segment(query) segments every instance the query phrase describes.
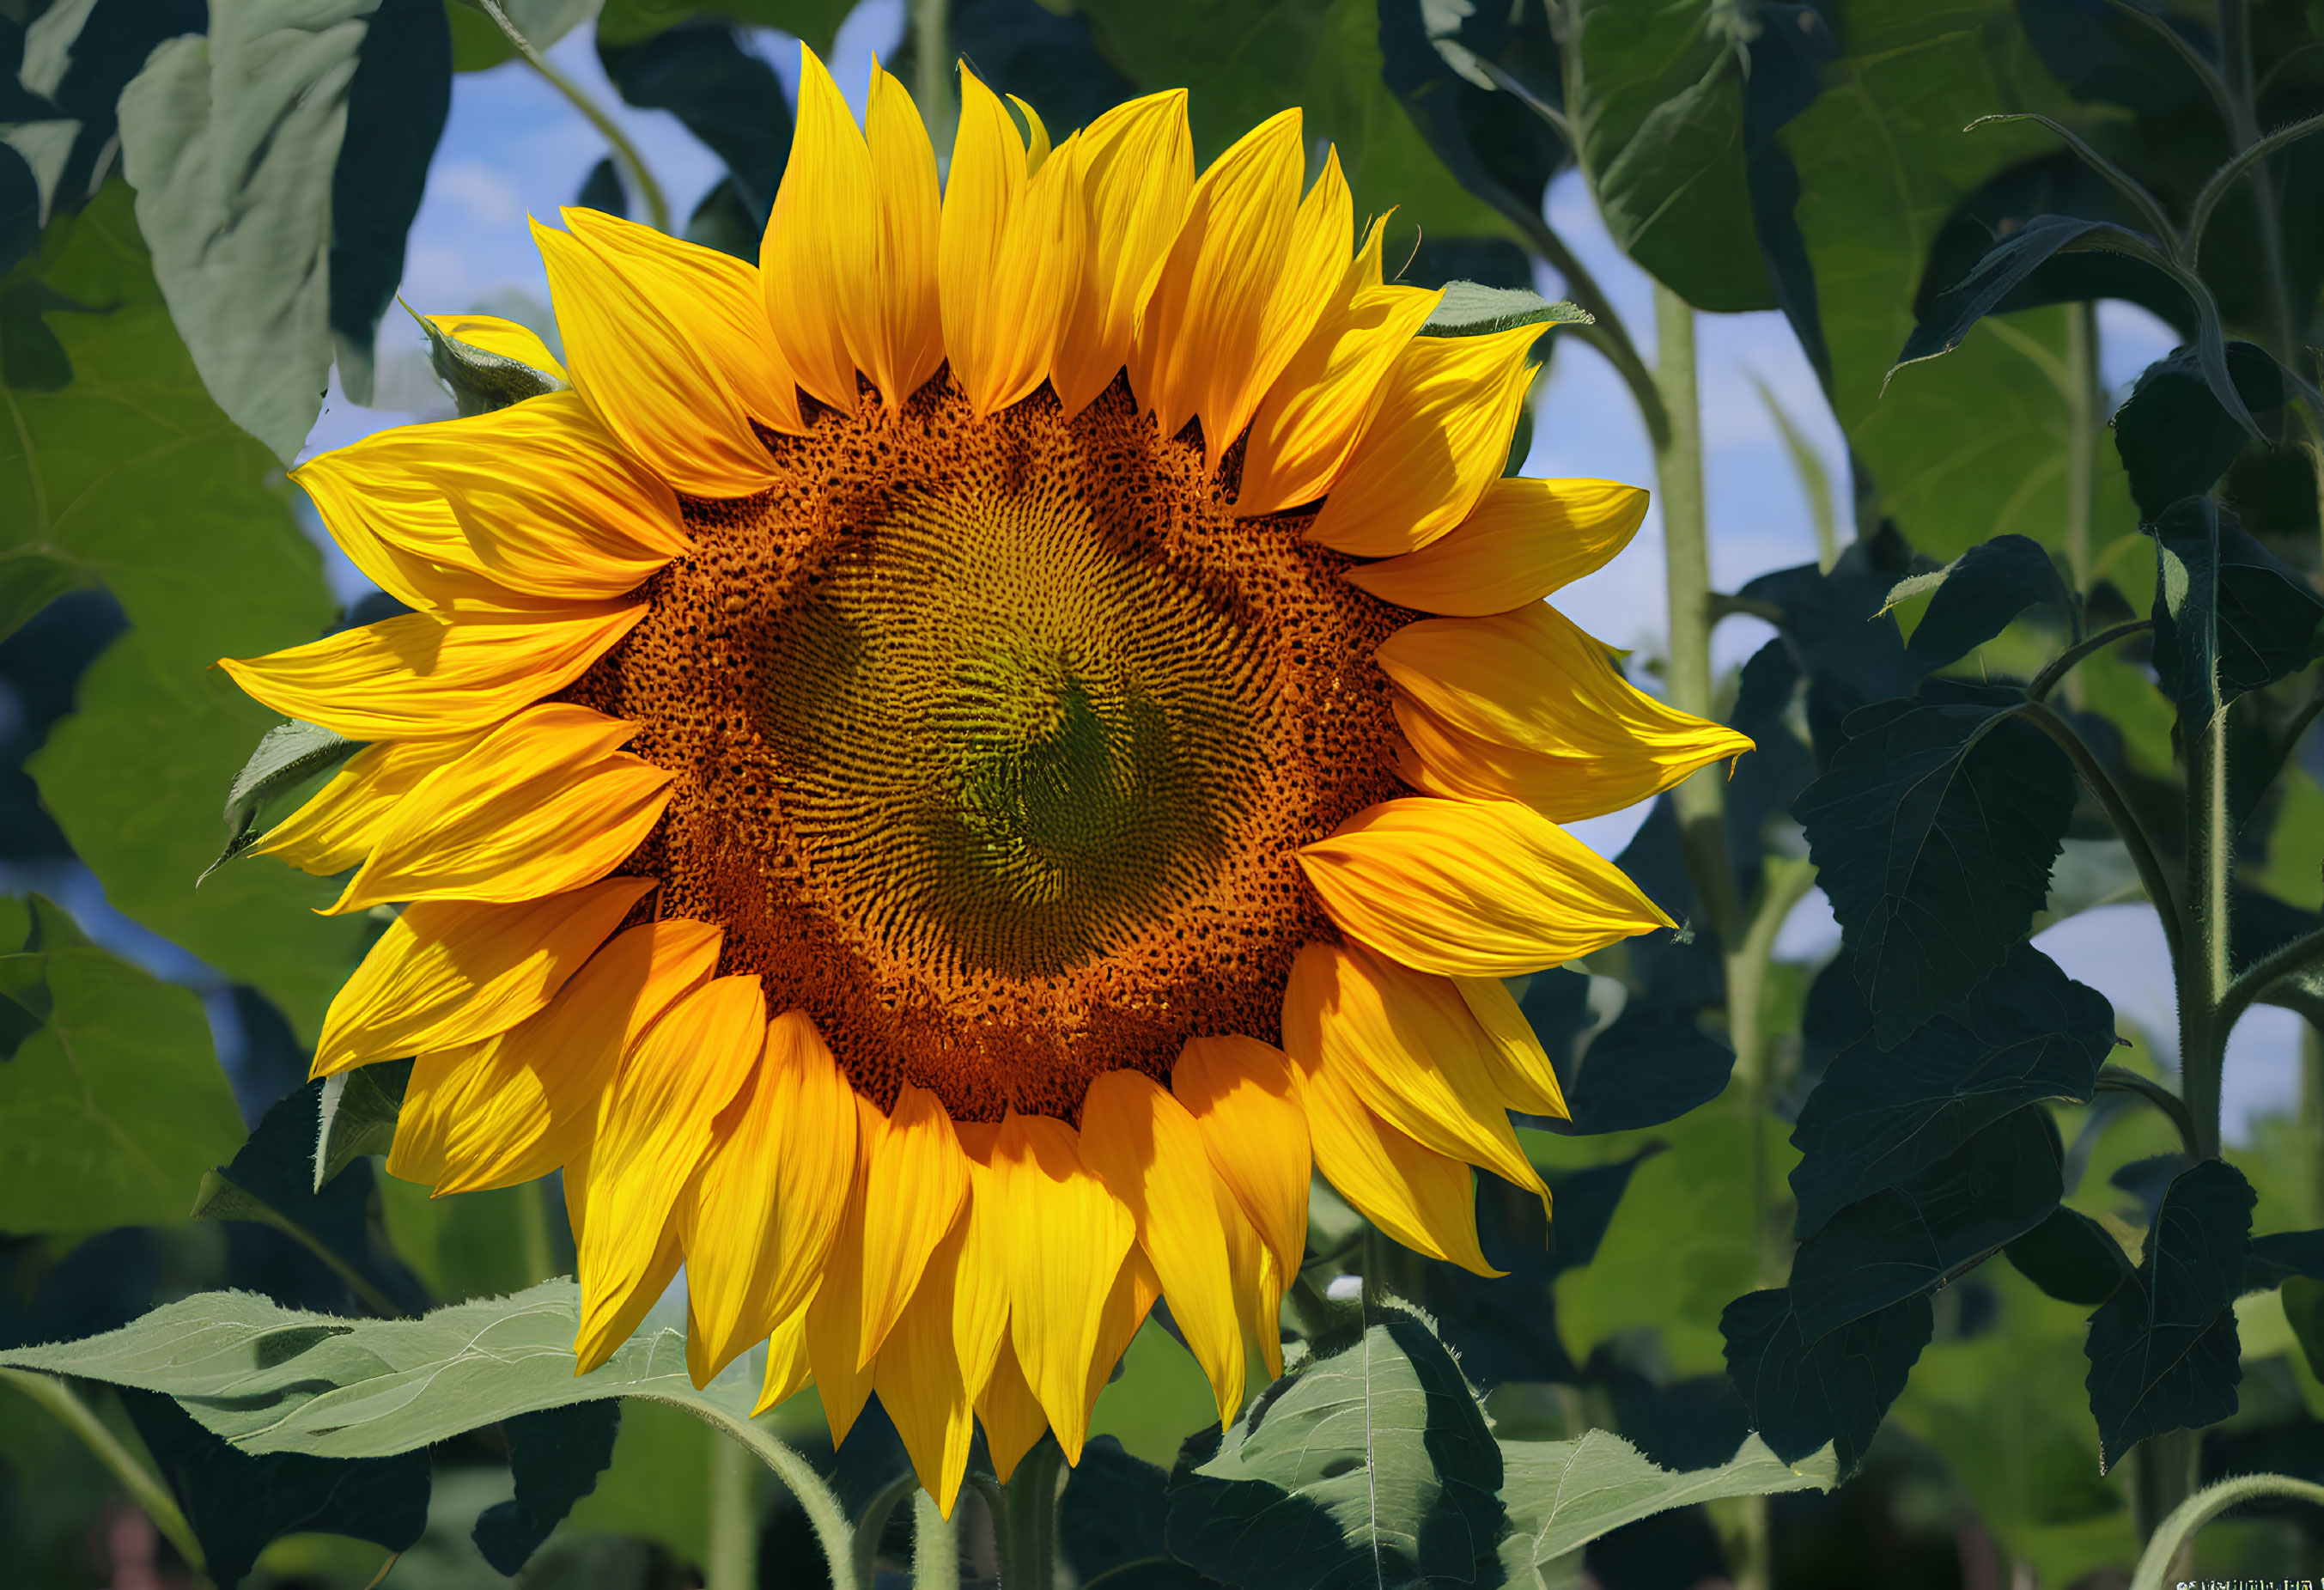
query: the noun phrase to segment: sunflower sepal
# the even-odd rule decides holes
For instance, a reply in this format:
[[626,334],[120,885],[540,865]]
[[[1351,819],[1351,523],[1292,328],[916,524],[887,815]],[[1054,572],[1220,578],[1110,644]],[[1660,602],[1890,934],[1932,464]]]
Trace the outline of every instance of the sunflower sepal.
[[1591,325],[1596,318],[1570,300],[1550,300],[1529,290],[1494,287],[1469,280],[1446,282],[1440,302],[1420,327],[1418,335],[1432,337],[1465,337],[1487,335],[1528,326]]
[[548,393],[569,389],[571,384],[559,369],[540,367],[527,359],[452,335],[439,322],[456,321],[455,317],[425,317],[405,305],[428,338],[430,369],[454,400],[457,418],[469,418],[496,411]]
[[316,724],[293,719],[267,731],[230,785],[222,815],[229,836],[220,854],[196,880],[197,886],[222,865],[246,851],[261,838],[257,825],[263,809],[334,770],[367,744]]

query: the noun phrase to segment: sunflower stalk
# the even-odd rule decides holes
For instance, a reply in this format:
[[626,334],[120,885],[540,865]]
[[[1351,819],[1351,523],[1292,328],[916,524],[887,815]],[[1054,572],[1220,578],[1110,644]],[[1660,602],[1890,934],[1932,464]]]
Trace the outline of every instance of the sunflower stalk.
[[192,1569],[197,1585],[209,1585],[205,1553],[196,1534],[161,1477],[124,1443],[63,1378],[16,1369],[0,1367],[0,1382],[14,1386],[55,1418],[95,1456]]
[[710,1478],[708,1536],[705,1577],[706,1590],[752,1590],[758,1582],[758,1534],[761,1463],[738,1442],[718,1442]]
[[1046,1433],[1019,1461],[1007,1483],[978,1478],[973,1481],[988,1505],[993,1526],[1000,1590],[1049,1590],[1055,1580],[1059,1516],[1058,1501],[1064,1467],[1064,1453],[1052,1435]]

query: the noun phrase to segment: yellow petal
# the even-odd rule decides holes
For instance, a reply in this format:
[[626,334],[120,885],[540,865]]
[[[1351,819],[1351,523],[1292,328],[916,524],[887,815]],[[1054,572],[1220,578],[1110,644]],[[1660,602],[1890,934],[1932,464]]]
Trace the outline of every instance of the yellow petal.
[[1507,477],[1492,481],[1465,519],[1440,539],[1416,551],[1348,569],[1346,578],[1371,595],[1408,608],[1447,615],[1479,616],[1522,608],[1603,566],[1627,546],[1642,522],[1649,499],[1645,489],[1603,480]]
[[[879,1349],[921,1280],[923,1267],[958,1218],[969,1193],[969,1166],[945,1108],[933,1093],[908,1083],[902,1086],[879,1144],[877,1161],[871,1167],[866,1196],[863,1303],[861,1356],[867,1361]],[[951,1303],[947,1297],[945,1318],[948,1331]]]
[[1344,466],[1394,361],[1441,300],[1442,292],[1379,285],[1382,224],[1375,223],[1358,258],[1349,263],[1340,289],[1262,402],[1253,419],[1237,500],[1237,513],[1248,516],[1278,512],[1323,497]]
[[1376,658],[1391,680],[1458,730],[1512,747],[1550,756],[1603,760],[1621,771],[1600,775],[1631,785],[1660,780],[1664,788],[1702,766],[1750,751],[1753,742],[1735,730],[1681,712],[1632,687],[1615,668],[1606,649],[1547,605],[1538,604],[1489,617],[1427,619],[1404,625],[1379,648]]
[[1502,1068],[1495,1077],[1509,1108],[1526,1114],[1570,1119],[1554,1063],[1507,986],[1497,977],[1456,977],[1450,980],[1490,1042],[1500,1053]]
[[647,837],[669,800],[672,773],[612,747],[633,736],[635,726],[576,704],[548,701],[521,713],[417,786],[385,826],[371,855],[329,911],[338,914],[392,901],[425,899],[515,901],[564,892],[600,879],[622,864]]
[[[645,253],[614,255],[582,239],[534,223],[533,236],[544,262],[576,387],[630,452],[677,491],[700,497],[731,498],[755,495],[776,479],[770,455],[750,425],[751,407],[724,368],[756,356],[774,357],[771,340],[738,325],[711,266],[699,278],[656,265]],[[762,378],[749,383],[762,405],[772,386]],[[786,415],[759,412],[760,421],[779,427]],[[795,408],[786,428],[798,429]]]
[[952,1325],[956,1275],[967,1234],[964,1223],[954,1225],[928,1257],[920,1282],[881,1346],[873,1374],[874,1388],[895,1425],[922,1484],[946,1517],[950,1517],[964,1472],[973,1431],[971,1400],[954,1345]]
[[993,1148],[993,1183],[1010,1241],[1005,1259],[1010,1288],[1010,1338],[1026,1376],[1071,1461],[1077,1461],[1082,1440],[1085,1383],[1111,1284],[1136,1235],[1132,1216],[1082,1160],[1072,1128],[1058,1120],[1011,1112],[1005,1116]]
[[1023,122],[1028,142],[1026,159],[1028,176],[1037,175],[1047,160],[1052,147],[1051,139],[1045,124],[1033,106],[1016,95],[1010,94],[1006,97]]
[[1109,110],[1083,133],[1080,143],[1088,228],[1084,265],[1060,333],[1051,381],[1067,418],[1076,415],[1108,387],[1125,366],[1138,318],[1167,252],[1184,220],[1194,175],[1185,89],[1173,89],[1129,102]]
[[1140,1072],[1116,1069],[1099,1075],[1084,1099],[1080,1148],[1083,1158],[1134,1216],[1139,1241],[1151,1261],[1187,1345],[1211,1382],[1222,1424],[1231,1423],[1243,1400],[1245,1361],[1225,1238],[1204,1134],[1186,1107]]
[[387,1173],[401,1179],[434,1187],[443,1179],[447,1160],[447,1147],[454,1123],[463,1115],[493,1040],[427,1052],[416,1057],[396,1118],[392,1146],[386,1160]]
[[1276,1257],[1285,1274],[1296,1272],[1305,1253],[1312,1159],[1292,1061],[1280,1050],[1250,1037],[1228,1036],[1188,1039],[1172,1072],[1171,1089],[1200,1127],[1211,1166]]
[[939,260],[945,347],[953,375],[979,415],[991,413],[1028,395],[1048,376],[1068,292],[1081,274],[1084,232],[1080,153],[1074,148],[1028,177],[1027,150],[1005,106],[970,70],[961,70],[961,124],[947,180]]
[[586,607],[556,618],[466,619],[446,625],[423,614],[403,615],[256,659],[222,659],[219,663],[245,692],[288,716],[316,723],[355,740],[434,738],[486,727],[574,681],[644,616],[645,605]]
[[845,1439],[872,1389],[873,1373],[861,1350],[865,1192],[869,1168],[877,1160],[887,1121],[873,1104],[851,1091],[855,1111],[855,1158],[844,1207],[825,1262],[821,1283],[807,1311],[806,1333],[808,1355],[835,1448]]
[[770,1412],[807,1387],[811,1378],[811,1368],[806,1348],[806,1308],[803,1305],[774,1329],[768,1341],[768,1360],[760,1398],[753,1409],[753,1417]]
[[1541,333],[1536,326],[1468,337],[1415,337],[1406,343],[1390,367],[1368,421],[1306,535],[1308,540],[1352,556],[1383,558],[1424,548],[1466,518],[1490,483],[1503,475],[1517,420],[1534,371],[1531,350]]
[[1303,948],[1293,964],[1285,995],[1285,1044],[1303,1072],[1326,1071],[1341,1079],[1381,1119],[1429,1149],[1490,1169],[1506,1180],[1540,1194],[1545,1190],[1515,1138],[1498,1079],[1503,1059],[1449,979],[1416,973],[1362,948],[1315,943]]
[[1157,1271],[1145,1252],[1135,1244],[1129,1249],[1109,1291],[1101,1315],[1095,1349],[1086,1370],[1082,1419],[1074,1436],[1075,1462],[1082,1438],[1098,1400],[1162,1290]]
[[711,1149],[715,1120],[747,1082],[765,1039],[764,998],[756,975],[716,978],[680,1001],[622,1061],[588,1165],[587,1221],[578,1241],[582,1310],[576,1349],[584,1372],[604,1361],[635,1327],[630,1312],[656,1275],[655,1255],[660,1245],[680,1246],[674,1206]]
[[403,799],[434,772],[464,755],[483,735],[386,742],[369,746],[351,758],[333,780],[249,848],[251,854],[272,855],[309,874],[326,877],[362,864],[399,811]]
[[1499,1276],[1482,1257],[1476,1233],[1471,1171],[1467,1164],[1425,1147],[1376,1116],[1344,1082],[1323,1069],[1304,1070],[1302,1093],[1319,1169],[1345,1200],[1388,1235],[1416,1252],[1452,1262],[1480,1275]]
[[[1258,1347],[1270,1378],[1280,1378],[1283,1372],[1280,1322],[1281,1301],[1285,1288],[1273,1254],[1222,1183],[1219,1185],[1221,1219],[1226,1236],[1237,1312],[1246,1336]],[[1306,1135],[1303,1118],[1300,1135]]]
[[443,337],[517,362],[562,380],[567,378],[565,370],[538,335],[521,324],[501,318],[476,314],[447,314],[425,317]]
[[1300,865],[1333,921],[1352,937],[1409,967],[1445,975],[1508,976],[1541,970],[1593,952],[1618,939],[1674,923],[1619,870],[1531,809],[1513,802],[1472,803],[1421,797],[1390,800],[1358,812],[1330,837],[1298,852]]
[[1159,271],[1140,319],[1131,358],[1132,386],[1166,436],[1175,436],[1191,417],[1200,419],[1207,456],[1214,462],[1231,444],[1320,316],[1346,266],[1351,231],[1344,184],[1333,158],[1304,205],[1298,197],[1304,163],[1299,111],[1281,112],[1243,137],[1207,170],[1191,195],[1186,217]]
[[363,1064],[466,1044],[503,1032],[540,1011],[604,942],[628,911],[657,885],[653,879],[621,877],[545,899],[503,905],[429,901],[410,906],[388,928],[331,1003],[318,1045],[312,1075],[324,1077]]
[[760,275],[770,331],[802,389],[845,415],[854,413],[858,392],[852,339],[869,347],[877,320],[872,300],[883,285],[876,274],[882,214],[865,199],[877,190],[872,157],[844,99],[816,54],[803,43],[792,146],[760,251]]
[[716,925],[670,918],[630,928],[612,938],[575,974],[540,1013],[479,1046],[469,1090],[448,1133],[439,1191],[446,1193],[511,1186],[536,1179],[587,1152],[621,1059],[677,1002],[705,984],[715,971],[723,935]]
[[984,1426],[988,1452],[996,1477],[1005,1484],[1018,1465],[1049,1427],[1047,1418],[1013,1351],[1004,1340],[986,1385],[973,1402],[977,1415]]
[[934,374],[945,357],[937,273],[940,232],[940,201],[935,154],[920,116],[902,85],[875,64],[872,75],[866,120],[866,136],[879,213],[878,273],[859,299],[870,300],[872,337],[868,346],[858,347],[854,319],[849,322],[849,346],[855,364],[870,376],[890,407],[899,407]]
[[579,393],[562,392],[472,418],[393,429],[314,458],[293,474],[353,561],[388,589],[420,606],[474,605],[497,594],[502,606],[528,596],[563,602],[600,600],[625,594],[689,547],[670,488],[630,457]]
[[723,1118],[700,1176],[678,1203],[677,1215],[687,1258],[691,1320],[687,1346],[689,1370],[697,1387],[807,1303],[820,1277],[855,1174],[855,1109],[853,1089],[806,1012],[792,1010],[769,1023],[756,1076]]
[[1013,1240],[990,1166],[992,1128],[964,1125],[958,1131],[969,1170],[969,1194],[957,1224],[964,1242],[955,1288],[953,1320],[954,1353],[973,1401],[982,1396],[1000,1358],[1007,1354],[1009,1308],[1008,1254]]
[[1406,782],[1424,793],[1468,801],[1520,801],[1554,822],[1570,822],[1628,808],[1678,783],[1701,764],[1699,758],[1735,753],[1740,737],[1719,726],[1702,723],[1697,754],[1689,755],[1632,742],[1612,753],[1594,756],[1575,753],[1551,755],[1517,748],[1461,730],[1399,690],[1392,702],[1402,736],[1395,745],[1397,771]]

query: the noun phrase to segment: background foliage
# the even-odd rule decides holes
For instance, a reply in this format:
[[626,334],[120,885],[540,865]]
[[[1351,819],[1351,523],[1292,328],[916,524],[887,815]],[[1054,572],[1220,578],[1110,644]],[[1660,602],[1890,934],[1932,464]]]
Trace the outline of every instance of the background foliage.
[[[1759,752],[1657,802],[1619,859],[1690,933],[1634,941],[1517,990],[1564,1076],[1574,1121],[1520,1123],[1557,1216],[1479,1176],[1489,1282],[1394,1249],[1318,1184],[1306,1272],[1286,1327],[1310,1356],[1260,1419],[1201,1431],[1202,1377],[1158,1320],[1134,1341],[1063,1499],[1063,1557],[1084,1584],[1598,1583],[1604,1585],[2120,1585],[2164,1511],[2202,1481],[2261,1470],[2324,1482],[2324,1068],[2309,1031],[2300,1109],[2223,1144],[2218,1071],[2234,1017],[2257,1001],[2324,1016],[2324,755],[2313,735],[2324,615],[2316,319],[2324,241],[2324,9],[2307,0],[918,0],[895,70],[935,105],[954,51],[1064,128],[1139,91],[1188,86],[1200,158],[1285,105],[1303,105],[1414,282],[1554,288],[1595,317],[1554,333],[1556,362],[1604,361],[1653,441],[1672,593],[1666,652],[1633,674],[1751,733]],[[305,1085],[306,1042],[377,922],[312,917],[328,885],[263,864],[218,868],[220,800],[272,720],[209,667],[384,615],[377,596],[341,610],[281,466],[309,441],[327,383],[364,402],[457,72],[529,70],[489,17],[439,0],[0,0],[0,1577],[29,1587],[162,1580],[363,1585],[398,1551],[395,1584],[716,1585],[864,1582],[911,1557],[900,1447],[876,1409],[834,1454],[810,1393],[754,1424],[745,1386],[691,1390],[653,1322],[600,1377],[570,1379],[571,1247],[554,1188],[431,1198],[375,1169],[401,1084]],[[752,258],[791,138],[766,28],[829,51],[847,0],[517,0],[511,21],[541,46],[579,31],[629,106],[675,113],[724,174],[680,216],[619,131],[576,197]],[[1819,559],[1709,589],[1696,317],[1780,310],[1845,441],[1853,540],[1821,522]],[[2080,911],[2152,900],[2177,954],[2178,1032],[2142,1032],[2027,940]],[[2200,1538],[2205,1571],[2276,1574],[2316,1559],[2324,1512],[2262,1498]],[[1628,322],[1545,208],[1551,182],[1576,171],[1609,236],[1656,284],[1655,327]],[[2139,305],[2182,344],[2122,393],[2103,384],[2098,300]],[[1783,923],[1812,887],[1828,898],[1843,942],[1815,963],[1779,957]],[[442,1390],[352,1420],[383,1357]],[[1712,627],[1740,617],[1772,635],[1740,668],[1712,675]],[[780,1437],[822,1478],[779,1490],[741,1453]],[[197,1322],[255,1362],[186,1363],[171,1345]],[[528,1373],[466,1374],[483,1338],[517,1345]],[[1382,1438],[1356,1444],[1332,1419],[1353,1398]],[[992,1562],[972,1502],[961,1538],[972,1569]]]

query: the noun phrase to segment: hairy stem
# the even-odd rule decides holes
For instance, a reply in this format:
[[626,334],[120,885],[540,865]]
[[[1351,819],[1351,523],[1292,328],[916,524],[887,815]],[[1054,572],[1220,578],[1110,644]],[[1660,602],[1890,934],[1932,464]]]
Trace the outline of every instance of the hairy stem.
[[2230,988],[2230,903],[2233,829],[2227,808],[2227,716],[2217,709],[2189,747],[2187,841],[2190,945],[2177,959],[2181,1049],[2181,1093],[2192,1119],[2199,1158],[2218,1156],[2221,1138],[2220,1099],[2225,1040],[2235,1012],[2226,1008]]
[[2096,652],[2135,634],[2149,632],[2153,628],[2152,620],[2142,619],[2114,626],[2073,645],[2045,667],[2027,687],[2027,695],[2034,701],[2043,701],[2076,664]]
[[2124,796],[2070,723],[2039,700],[2029,702],[2021,713],[2063,749],[2098,800],[2129,853],[2147,896],[2157,911],[2174,966],[2183,964],[2187,934],[2177,897],[2152,845]]
[[799,1504],[824,1554],[833,1590],[863,1590],[854,1577],[853,1532],[836,1495],[806,1459],[752,1419],[697,1402],[669,1400],[669,1403],[726,1433],[770,1468]]
[[32,1372],[0,1367],[0,1382],[13,1385],[51,1414],[85,1445],[198,1575],[206,1573],[206,1558],[199,1541],[163,1480],[124,1445],[64,1380]]
[[758,1493],[760,1465],[741,1444],[722,1443],[714,1456],[708,1494],[708,1536],[705,1570],[706,1590],[753,1590],[758,1582]]
[[2199,1137],[2184,1101],[2156,1081],[2120,1067],[2107,1065],[2100,1068],[2095,1085],[2098,1090],[2130,1093],[2145,1099],[2173,1123],[2190,1155],[2195,1152]]
[[2098,444],[2101,425],[2098,363],[2098,333],[2095,304],[2087,301],[2067,305],[2068,337],[2066,359],[2068,376],[2067,495],[2065,533],[2068,556],[2078,596],[2089,587],[2093,555],[2091,541]]
[[2131,1590],[2158,1590],[2186,1574],[2178,1566],[2185,1560],[2193,1535],[2201,1525],[2236,1504],[2263,1497],[2285,1497],[2324,1505],[2324,1486],[2278,1474],[2244,1474],[2218,1482],[2180,1502],[2153,1533],[2134,1573]]
[[914,1495],[914,1538],[913,1578],[914,1590],[958,1590],[962,1577],[958,1540],[954,1523],[941,1511],[934,1499],[922,1489]]

